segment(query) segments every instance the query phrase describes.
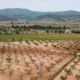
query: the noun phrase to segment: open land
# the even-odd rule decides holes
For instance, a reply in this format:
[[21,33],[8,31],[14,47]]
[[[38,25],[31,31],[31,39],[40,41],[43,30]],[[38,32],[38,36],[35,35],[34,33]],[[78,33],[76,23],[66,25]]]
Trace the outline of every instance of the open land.
[[[80,70],[80,66],[79,68],[80,62],[80,58],[79,54],[80,50],[80,35],[78,34],[43,34],[45,35],[40,34],[36,35],[37,34],[32,34],[22,35],[24,34],[19,35],[15,34],[16,35],[0,35],[0,69],[0,80],[77,80],[79,78]],[[7,41],[1,41],[5,39]],[[79,77],[76,77],[77,76]]]

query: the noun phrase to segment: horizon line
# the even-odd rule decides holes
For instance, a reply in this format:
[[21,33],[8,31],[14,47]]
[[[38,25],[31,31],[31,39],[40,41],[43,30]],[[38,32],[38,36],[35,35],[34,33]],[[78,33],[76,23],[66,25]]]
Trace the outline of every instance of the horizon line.
[[74,10],[67,10],[55,11],[38,11],[25,8],[4,8],[0,9],[0,10],[11,9],[24,9],[37,12],[62,12],[69,11],[73,11],[80,12],[80,11]]

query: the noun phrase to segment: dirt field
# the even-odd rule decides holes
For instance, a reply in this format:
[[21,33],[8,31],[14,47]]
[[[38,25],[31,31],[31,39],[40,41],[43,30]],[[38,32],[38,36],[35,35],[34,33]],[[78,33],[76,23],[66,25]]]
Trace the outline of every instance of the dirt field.
[[[38,40],[39,41],[35,40],[31,41],[13,42],[0,42],[0,80],[77,80],[76,75],[77,73],[79,76],[80,71],[79,73],[80,67],[79,68],[80,63],[80,59],[78,55],[77,57],[76,54],[73,55],[72,53],[76,53],[76,51],[79,55],[80,49],[80,40],[78,39],[71,39],[69,40],[44,40],[46,41]],[[67,69],[70,69],[70,73],[69,75]],[[61,76],[65,79],[60,78]],[[67,76],[67,77],[64,76],[68,75]]]

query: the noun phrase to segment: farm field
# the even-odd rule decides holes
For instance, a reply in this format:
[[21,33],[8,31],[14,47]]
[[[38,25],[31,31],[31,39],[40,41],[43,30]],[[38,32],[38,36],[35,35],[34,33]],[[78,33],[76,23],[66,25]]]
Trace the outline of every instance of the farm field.
[[77,80],[77,78],[79,78],[80,69],[79,64],[80,66],[80,56],[78,56],[80,51],[80,39],[78,38],[76,39],[72,39],[56,40],[31,40],[21,41],[9,42],[5,42],[1,41],[0,44],[0,80],[31,80],[72,80]]
[[4,41],[2,40],[11,41],[25,40],[51,40],[62,39],[60,40],[64,39],[62,40],[69,39],[74,39],[72,38],[77,39],[75,38],[80,38],[80,34],[13,34],[9,35],[0,35],[0,40]]
[[74,1],[76,0],[42,0],[44,1],[38,0],[0,0],[0,80],[80,80],[80,8],[79,10],[80,4],[80,0]]

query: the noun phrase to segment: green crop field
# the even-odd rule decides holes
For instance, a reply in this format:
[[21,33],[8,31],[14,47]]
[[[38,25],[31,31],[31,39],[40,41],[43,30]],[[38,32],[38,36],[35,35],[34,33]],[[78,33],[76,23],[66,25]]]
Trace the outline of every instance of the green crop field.
[[1,41],[5,40],[10,41],[15,40],[16,41],[21,39],[22,40],[46,40],[59,39],[67,39],[80,38],[80,34],[16,34],[12,35],[0,35],[0,40],[3,40]]

